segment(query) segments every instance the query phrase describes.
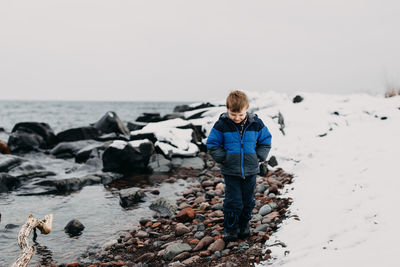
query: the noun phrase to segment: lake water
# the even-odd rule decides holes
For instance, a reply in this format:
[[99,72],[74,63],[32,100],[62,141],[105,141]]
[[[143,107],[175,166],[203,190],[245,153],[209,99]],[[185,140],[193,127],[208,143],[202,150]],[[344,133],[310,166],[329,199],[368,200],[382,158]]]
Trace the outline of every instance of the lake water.
[[[24,187],[8,193],[0,193],[0,211],[1,215],[0,228],[0,266],[9,266],[18,257],[20,250],[17,244],[17,238],[20,228],[25,222],[30,214],[39,219],[50,213],[54,213],[53,231],[48,235],[38,235],[34,256],[31,261],[32,266],[51,261],[58,264],[76,261],[80,255],[86,251],[88,247],[94,249],[117,236],[119,231],[130,229],[137,225],[141,217],[150,217],[153,212],[148,208],[151,202],[161,196],[173,199],[177,197],[175,193],[187,185],[185,181],[180,180],[175,184],[162,184],[146,180],[149,189],[156,188],[160,191],[160,195],[156,196],[148,193],[143,202],[129,209],[122,208],[119,204],[119,196],[116,188],[99,185],[88,186],[77,192],[67,195],[21,196],[24,192]],[[108,111],[115,111],[123,122],[134,121],[142,112],[160,112],[161,116],[172,112],[175,106],[189,103],[175,102],[62,102],[40,101],[33,102],[11,101],[0,101],[0,126],[9,132],[17,122],[26,121],[35,121],[48,123],[56,133],[63,130],[74,127],[84,126],[97,121]],[[76,167],[76,163],[71,160],[65,160],[55,159],[45,155],[28,154],[29,159],[35,159],[42,163],[46,163],[53,171],[59,169],[61,174],[65,168]],[[64,231],[65,225],[73,218],[79,219],[86,227],[81,236],[71,238]],[[0,140],[7,141],[8,133],[3,132],[0,136]],[[145,178],[131,177],[131,183],[135,184],[135,179],[147,180]],[[34,244],[31,237],[30,244]]]

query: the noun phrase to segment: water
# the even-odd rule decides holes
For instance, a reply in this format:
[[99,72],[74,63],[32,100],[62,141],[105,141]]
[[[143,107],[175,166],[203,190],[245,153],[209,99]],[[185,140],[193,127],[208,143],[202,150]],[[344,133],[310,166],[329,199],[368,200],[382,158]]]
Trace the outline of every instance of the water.
[[[0,266],[9,266],[18,257],[20,250],[17,244],[17,238],[20,228],[25,222],[30,214],[39,219],[50,213],[54,213],[53,231],[48,235],[39,234],[35,246],[35,254],[31,261],[32,266],[51,261],[58,264],[76,261],[81,254],[89,247],[94,247],[101,245],[117,236],[118,231],[130,229],[137,225],[140,218],[152,216],[152,212],[148,207],[152,201],[161,196],[176,198],[175,192],[188,184],[184,180],[174,184],[162,184],[150,181],[144,181],[150,184],[148,188],[157,188],[160,192],[160,196],[155,196],[148,193],[143,202],[129,209],[122,208],[119,204],[119,197],[117,189],[100,185],[87,186],[77,192],[66,195],[19,196],[26,190],[32,190],[23,187],[15,191],[7,193],[0,193],[0,211],[1,215],[0,228]],[[108,111],[115,111],[123,122],[134,121],[142,112],[160,112],[161,116],[172,112],[176,105],[188,103],[154,102],[56,102],[42,101],[32,102],[0,101],[0,127],[4,127],[9,132],[17,122],[26,121],[34,121],[47,122],[53,129],[55,133],[73,127],[84,126],[97,121]],[[74,168],[78,170],[81,165],[69,160],[56,159],[44,154],[30,154],[25,157],[32,161],[45,162],[46,169],[56,171],[58,176],[66,176],[65,169]],[[63,232],[65,225],[73,218],[79,219],[86,227],[81,236],[71,238]],[[8,134],[4,133],[0,138],[6,141]],[[137,177],[129,182],[135,185]],[[34,244],[30,237],[30,245]],[[78,171],[69,175],[74,176]],[[5,225],[14,226],[10,228]]]

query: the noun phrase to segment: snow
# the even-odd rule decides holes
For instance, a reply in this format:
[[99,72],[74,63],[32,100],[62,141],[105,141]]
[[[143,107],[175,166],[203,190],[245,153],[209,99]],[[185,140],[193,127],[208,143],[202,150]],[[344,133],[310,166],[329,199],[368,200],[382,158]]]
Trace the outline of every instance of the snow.
[[[389,98],[364,94],[340,95],[332,95],[313,93],[297,93],[305,98],[302,102],[294,104],[292,100],[295,94],[290,95],[273,92],[247,92],[250,100],[250,109],[255,111],[273,134],[271,155],[276,155],[280,166],[295,176],[293,184],[286,186],[283,197],[292,197],[293,203],[289,209],[290,215],[299,215],[300,221],[290,218],[284,221],[277,232],[265,244],[272,252],[273,260],[258,265],[261,266],[308,266],[398,266],[400,230],[400,216],[396,206],[400,201],[400,180],[397,163],[399,159],[400,143],[400,96]],[[218,116],[216,115],[202,119],[208,134]],[[284,116],[286,136],[279,131],[278,116],[279,112]],[[273,244],[284,242],[285,247]]]

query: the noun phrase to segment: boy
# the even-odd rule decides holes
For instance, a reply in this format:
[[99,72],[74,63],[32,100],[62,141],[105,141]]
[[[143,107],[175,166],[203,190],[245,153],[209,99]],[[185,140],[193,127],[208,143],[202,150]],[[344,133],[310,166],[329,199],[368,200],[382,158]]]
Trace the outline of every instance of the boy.
[[225,197],[223,206],[224,218],[224,234],[223,238],[226,243],[235,241],[239,238],[246,238],[250,236],[250,232],[249,223],[255,203],[254,195],[257,175],[259,171],[259,161],[265,161],[271,148],[271,135],[269,131],[262,121],[257,115],[248,113],[249,105],[247,95],[241,91],[237,90],[230,93],[226,100],[227,113],[221,114],[210,133],[206,144],[209,152],[216,162],[221,163],[221,172],[224,176],[225,186]]

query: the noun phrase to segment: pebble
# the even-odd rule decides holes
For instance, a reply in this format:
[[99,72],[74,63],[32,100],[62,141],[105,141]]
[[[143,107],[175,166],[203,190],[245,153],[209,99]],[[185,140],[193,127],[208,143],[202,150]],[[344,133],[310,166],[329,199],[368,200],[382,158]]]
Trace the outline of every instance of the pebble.
[[262,216],[264,216],[272,212],[272,209],[270,205],[269,204],[265,204],[267,205],[262,206],[259,211],[259,214]]
[[204,236],[204,232],[199,231],[195,233],[194,237],[197,239],[202,239]]
[[254,231],[255,232],[266,232],[269,226],[268,224],[263,224],[257,227],[256,228]]
[[198,251],[209,246],[214,240],[211,236],[205,236],[205,238],[204,236],[193,250],[194,251]]
[[238,244],[238,248],[241,249],[248,249],[249,247],[248,243],[244,242],[242,242]]
[[184,235],[186,233],[190,232],[190,229],[188,227],[181,223],[178,223],[175,228],[175,235],[178,236]]
[[196,255],[194,256],[193,256],[183,261],[182,260],[182,264],[187,265],[191,265],[193,264],[200,259],[200,256]]
[[216,251],[222,251],[225,247],[225,243],[222,238],[218,239],[208,247],[208,250],[215,252]]
[[221,203],[216,203],[218,204],[214,204],[212,207],[212,210],[222,210],[223,208],[223,204]]
[[143,231],[138,231],[135,235],[135,237],[142,238],[148,237],[149,235],[147,232]]

